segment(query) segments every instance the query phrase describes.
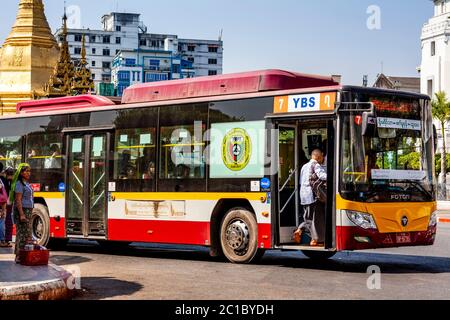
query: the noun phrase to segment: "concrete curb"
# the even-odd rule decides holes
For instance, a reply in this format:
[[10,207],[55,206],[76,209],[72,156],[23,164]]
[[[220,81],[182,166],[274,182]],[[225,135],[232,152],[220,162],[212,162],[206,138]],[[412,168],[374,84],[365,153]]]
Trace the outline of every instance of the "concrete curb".
[[51,279],[43,281],[14,285],[8,285],[0,287],[0,301],[3,300],[66,300],[72,298],[74,291],[69,289],[67,285],[69,282],[72,275],[62,268],[51,264],[48,267],[53,269],[60,274],[59,278]]

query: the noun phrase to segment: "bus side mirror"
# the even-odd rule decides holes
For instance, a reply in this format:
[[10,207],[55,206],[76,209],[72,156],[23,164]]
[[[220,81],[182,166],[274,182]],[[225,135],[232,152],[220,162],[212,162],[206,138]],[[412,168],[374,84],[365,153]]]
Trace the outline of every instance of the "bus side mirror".
[[363,112],[362,117],[362,134],[363,136],[370,135],[368,136],[373,136],[375,135],[376,127],[376,120],[375,113],[372,109],[372,111],[369,111]]

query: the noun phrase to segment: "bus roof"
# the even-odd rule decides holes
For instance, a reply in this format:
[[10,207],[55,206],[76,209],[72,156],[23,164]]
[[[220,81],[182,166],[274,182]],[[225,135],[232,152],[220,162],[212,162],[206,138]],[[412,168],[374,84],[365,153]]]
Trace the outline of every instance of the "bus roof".
[[330,77],[321,76],[297,73],[280,70],[264,70],[258,71],[194,78],[179,80],[173,80],[133,85],[124,91],[122,99],[123,104],[163,101],[214,96],[275,91],[293,89],[314,88],[340,85]]
[[111,106],[118,103],[112,100],[102,96],[88,95],[82,95],[78,96],[72,96],[57,98],[39,100],[35,100],[18,103],[16,107],[16,114],[25,113],[35,113],[52,111],[75,110],[104,106]]

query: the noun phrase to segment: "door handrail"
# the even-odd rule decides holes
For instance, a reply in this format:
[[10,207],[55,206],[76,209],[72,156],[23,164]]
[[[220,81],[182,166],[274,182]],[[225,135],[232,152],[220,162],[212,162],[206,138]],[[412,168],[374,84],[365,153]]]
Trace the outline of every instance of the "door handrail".
[[279,190],[279,192],[281,192],[285,189],[287,185],[291,180],[295,173],[296,174],[298,171],[298,166],[296,169],[292,171],[286,181],[283,185]]
[[283,213],[287,206],[291,201],[294,196],[296,195],[298,188],[295,188],[295,189],[291,195],[288,199],[283,207],[280,211],[280,216]]

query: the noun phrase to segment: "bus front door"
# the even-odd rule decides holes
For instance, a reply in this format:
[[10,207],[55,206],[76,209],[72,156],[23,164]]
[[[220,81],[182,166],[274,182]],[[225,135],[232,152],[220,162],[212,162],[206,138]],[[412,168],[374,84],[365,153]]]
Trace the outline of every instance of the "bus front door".
[[278,193],[279,233],[279,240],[280,244],[288,244],[293,242],[292,236],[294,231],[298,225],[299,196],[298,195],[299,189],[298,172],[299,168],[298,163],[298,130],[296,124],[279,124],[279,134],[278,139],[279,171],[278,175],[279,179]]
[[67,157],[68,161],[67,170],[66,202],[67,222],[66,228],[68,237],[99,238],[105,238],[106,234],[107,204],[106,188],[107,178],[108,149],[109,133],[101,132],[103,133],[75,133],[67,136]]

